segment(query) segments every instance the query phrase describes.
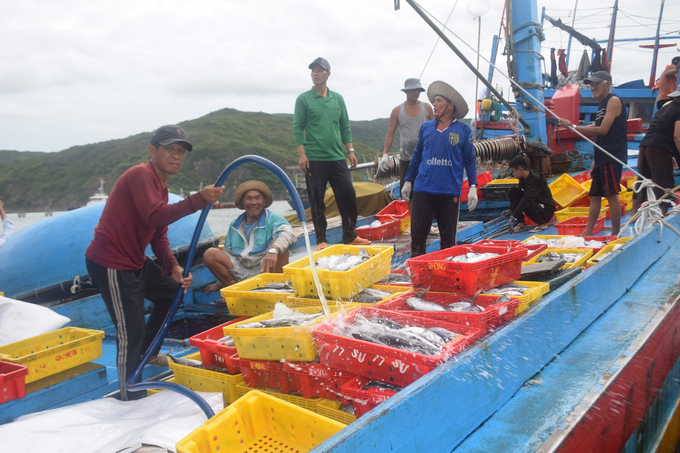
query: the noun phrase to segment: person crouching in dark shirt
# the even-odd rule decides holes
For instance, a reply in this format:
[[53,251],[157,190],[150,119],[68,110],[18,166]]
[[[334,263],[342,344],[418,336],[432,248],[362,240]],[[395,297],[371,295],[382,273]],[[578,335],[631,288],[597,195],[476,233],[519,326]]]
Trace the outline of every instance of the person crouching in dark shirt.
[[519,185],[510,189],[509,194],[512,215],[517,221],[517,230],[522,230],[528,228],[524,220],[524,215],[537,224],[535,230],[540,231],[546,229],[556,210],[556,205],[546,180],[543,176],[536,171],[528,169],[528,163],[524,156],[520,155],[513,158],[509,163],[509,167],[514,177],[519,180]]

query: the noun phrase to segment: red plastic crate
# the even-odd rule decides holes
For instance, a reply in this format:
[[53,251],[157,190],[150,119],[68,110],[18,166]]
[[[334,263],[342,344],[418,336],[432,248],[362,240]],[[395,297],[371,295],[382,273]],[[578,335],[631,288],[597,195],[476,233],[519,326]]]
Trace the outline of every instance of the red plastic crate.
[[360,417],[381,403],[398,393],[397,391],[376,389],[377,388],[368,389],[364,390],[363,387],[367,385],[371,380],[364,377],[359,376],[350,380],[343,385],[341,389],[342,394],[348,399],[352,401],[356,417]]
[[[318,345],[320,362],[332,368],[375,380],[392,384],[402,387],[406,386],[433,370],[438,366],[471,345],[483,335],[480,329],[407,314],[403,312],[394,312],[381,310],[371,307],[360,307],[343,316],[324,321],[313,328],[313,336]],[[387,318],[404,325],[423,327],[441,327],[461,335],[445,345],[442,353],[431,356],[423,355],[342,336],[333,333],[335,326],[340,322],[353,323],[358,314],[367,317],[378,316]]]
[[590,205],[590,196],[585,196],[579,200],[571,205],[571,207],[589,207]]
[[[528,225],[537,225],[536,223],[531,220],[528,216],[524,215],[525,224]],[[550,219],[548,223],[551,223],[555,221],[556,219],[554,214],[551,219]]]
[[298,386],[300,394],[305,398],[324,398],[334,400],[341,399],[343,405],[349,404],[350,401],[342,397],[341,387],[347,382],[355,378],[357,376],[330,368],[316,363],[296,362],[288,361],[284,363],[284,369],[288,372],[292,374]]
[[523,261],[527,261],[539,254],[543,251],[548,248],[547,244],[531,244],[533,245],[524,244],[524,245],[527,250],[527,255],[523,260]]
[[232,358],[232,361],[238,363],[241,371],[242,376],[247,386],[253,388],[275,389],[287,394],[294,393],[298,393],[302,394],[300,388],[293,375],[285,370],[283,363],[275,361],[261,361],[244,359],[237,356]]
[[573,179],[579,183],[582,183],[591,179],[592,179],[590,176],[589,171],[585,171],[573,177]]
[[28,368],[22,365],[13,363],[0,361],[0,404],[16,399],[20,399],[25,397],[25,378],[28,374]]
[[[588,221],[588,217],[574,217],[572,218],[555,224],[559,235],[579,235],[583,233]],[[604,230],[605,217],[598,217],[592,232],[595,233]]]
[[[620,203],[621,209],[621,214],[622,216],[625,212],[626,207],[627,203],[626,202],[622,202]],[[611,216],[609,208],[606,212],[606,215],[605,218],[610,220]]]
[[201,354],[201,358],[205,367],[219,367],[227,369],[229,374],[235,374],[240,372],[237,364],[233,363],[231,359],[237,352],[235,346],[231,347],[225,345],[217,340],[224,337],[222,327],[246,320],[249,317],[240,317],[189,338],[190,345],[198,348]]
[[395,200],[376,214],[376,218],[382,222],[399,219],[399,220],[407,216],[410,216],[410,212],[408,210],[408,206],[406,201],[402,200]]
[[[467,245],[463,246],[454,246],[450,248],[412,258],[407,260],[414,288],[428,288],[433,291],[460,293],[470,296],[481,290],[489,289],[520,279],[522,259],[526,256],[526,251],[522,249],[511,249],[509,253],[506,247],[481,246],[477,245]],[[468,252],[483,253],[496,253],[500,256],[475,263],[458,263],[450,261],[444,261],[444,257],[461,255]]]
[[396,235],[400,233],[400,219],[395,219],[397,220],[388,221],[377,227],[359,228],[355,229],[357,235],[365,239],[374,240],[379,240],[387,237]]
[[[489,183],[489,182],[493,180],[492,171],[493,170],[489,170],[484,172],[477,175],[478,189]],[[465,179],[462,184],[462,189],[461,194],[460,201],[468,202],[469,188],[469,183],[467,179]],[[478,198],[481,193],[481,191],[478,191]]]
[[[379,309],[393,311],[407,312],[416,316],[434,319],[456,324],[460,324],[481,329],[485,334],[494,330],[512,319],[520,301],[516,298],[511,298],[509,302],[493,303],[502,296],[496,295],[480,295],[474,300],[477,305],[486,310],[479,313],[471,313],[424,311],[414,311],[407,305],[406,300],[411,297],[416,297],[416,293],[407,292],[374,306]],[[445,306],[461,300],[461,296],[453,293],[434,292],[430,291],[421,299],[441,306]]]

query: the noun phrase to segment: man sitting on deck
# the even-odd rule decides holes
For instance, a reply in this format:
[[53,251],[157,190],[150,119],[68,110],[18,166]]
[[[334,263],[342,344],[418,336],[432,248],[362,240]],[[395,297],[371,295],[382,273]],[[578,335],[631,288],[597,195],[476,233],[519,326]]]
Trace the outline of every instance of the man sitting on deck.
[[552,194],[545,178],[535,170],[529,169],[526,158],[519,154],[509,162],[509,167],[514,177],[519,179],[519,186],[511,188],[509,192],[511,214],[516,220],[518,230],[523,230],[528,228],[524,220],[524,215],[537,224],[533,232],[539,232],[545,230],[554,214],[556,207]]
[[297,240],[291,226],[282,216],[267,209],[273,202],[272,192],[263,182],[251,180],[243,183],[237,189],[234,196],[235,207],[246,211],[232,222],[225,240],[224,251],[212,247],[204,253],[204,261],[206,265],[219,281],[204,288],[206,294],[262,273],[276,272],[281,274],[283,265],[288,263],[288,250]]

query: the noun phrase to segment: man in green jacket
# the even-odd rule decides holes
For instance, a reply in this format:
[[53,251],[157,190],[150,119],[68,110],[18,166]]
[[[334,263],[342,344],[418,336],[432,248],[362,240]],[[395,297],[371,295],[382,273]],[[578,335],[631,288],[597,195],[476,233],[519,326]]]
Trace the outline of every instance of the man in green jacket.
[[299,166],[305,175],[311,208],[312,218],[316,235],[317,251],[327,248],[325,208],[324,199],[327,184],[330,182],[342,220],[343,244],[366,245],[371,242],[357,236],[355,229],[357,217],[356,195],[342,145],[347,148],[352,169],[356,168],[358,162],[354,152],[348,115],[343,96],[327,89],[326,83],[330,73],[330,65],[326,59],[318,57],[309,66],[314,87],[310,90],[303,93],[296,100],[293,126],[295,143],[298,152]]

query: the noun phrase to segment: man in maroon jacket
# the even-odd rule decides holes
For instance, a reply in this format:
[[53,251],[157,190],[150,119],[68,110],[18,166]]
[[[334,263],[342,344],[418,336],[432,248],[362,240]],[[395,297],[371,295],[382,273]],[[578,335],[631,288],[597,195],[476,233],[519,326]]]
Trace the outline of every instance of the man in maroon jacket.
[[[126,392],[126,382],[158,332],[170,308],[179,284],[186,289],[191,285],[192,277],[183,278],[183,270],[172,253],[167,237],[168,225],[218,200],[225,188],[209,186],[199,192],[175,204],[168,204],[167,179],[181,169],[187,151],[193,150],[185,131],[177,125],[165,125],[154,132],[148,150],[151,161],[128,169],[114,185],[95,231],[94,238],[86,251],[86,265],[92,281],[100,291],[117,331],[117,367],[122,400],[139,399],[145,392]],[[145,297],[155,305],[145,326],[144,303]],[[162,268],[144,255],[149,243]]]

